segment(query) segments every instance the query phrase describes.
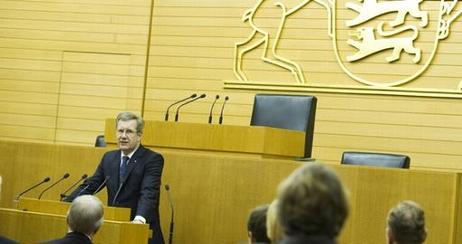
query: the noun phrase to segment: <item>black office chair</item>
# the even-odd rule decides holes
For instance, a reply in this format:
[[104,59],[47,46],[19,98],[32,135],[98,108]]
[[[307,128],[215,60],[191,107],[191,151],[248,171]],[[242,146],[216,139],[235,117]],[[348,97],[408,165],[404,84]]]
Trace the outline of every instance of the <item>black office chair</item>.
[[317,98],[313,96],[291,95],[263,94],[256,94],[254,101],[253,110],[251,120],[251,125],[266,126],[270,127],[294,130],[302,131],[306,133],[304,155],[305,159],[311,158],[316,109],[317,102]]
[[410,157],[405,155],[393,154],[382,153],[362,152],[347,151],[342,154],[341,164],[356,165],[363,165],[383,167],[400,168],[406,168],[406,169],[410,168]]
[[106,144],[104,135],[98,135],[96,138],[95,143],[95,147],[106,147]]

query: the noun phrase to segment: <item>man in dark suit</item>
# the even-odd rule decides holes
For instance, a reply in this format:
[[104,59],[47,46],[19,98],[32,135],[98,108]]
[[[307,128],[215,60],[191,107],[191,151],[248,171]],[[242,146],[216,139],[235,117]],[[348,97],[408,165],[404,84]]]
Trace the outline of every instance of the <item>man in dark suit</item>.
[[162,170],[164,161],[161,155],[142,146],[140,143],[143,131],[144,123],[143,119],[130,112],[123,112],[118,115],[116,121],[116,133],[119,150],[111,151],[105,153],[93,176],[89,180],[74,191],[67,200],[71,200],[77,196],[87,194],[92,194],[97,191],[99,186],[104,185],[107,187],[108,197],[108,206],[131,208],[131,218],[133,223],[148,223],[153,231],[153,237],[150,243],[159,244],[163,244],[164,242],[160,226],[158,209]]
[[103,222],[103,205],[99,199],[91,195],[84,195],[76,198],[72,203],[67,216],[67,220],[69,231],[64,238],[53,240],[45,243],[52,244],[91,244],[93,237],[99,229]]

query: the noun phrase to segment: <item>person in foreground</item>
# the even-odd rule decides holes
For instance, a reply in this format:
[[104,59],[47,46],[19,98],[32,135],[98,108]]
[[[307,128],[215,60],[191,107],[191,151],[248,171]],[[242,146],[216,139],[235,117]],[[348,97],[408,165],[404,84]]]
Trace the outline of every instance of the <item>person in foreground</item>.
[[19,242],[17,242],[2,236],[0,236],[0,244],[15,244]]
[[67,222],[69,231],[64,238],[45,242],[51,244],[91,244],[93,237],[97,232],[103,223],[103,213],[104,215],[103,205],[99,199],[91,195],[84,195],[76,198],[72,203],[68,212],[67,217]]
[[163,156],[146,148],[141,145],[141,138],[143,134],[144,122],[142,118],[130,112],[123,112],[118,115],[116,119],[116,133],[117,143],[119,150],[106,152],[92,177],[73,192],[66,200],[69,201],[80,195],[93,194],[101,188],[100,186],[106,186],[108,195],[108,205],[116,207],[125,207],[131,209],[131,219],[133,223],[148,223],[153,231],[153,237],[149,242],[156,244],[163,244],[164,241],[159,222],[159,200],[161,179],[164,161]]
[[423,209],[416,203],[412,201],[404,201],[399,203],[394,207],[390,211],[388,215],[387,224],[387,244],[421,244],[425,242],[427,235],[425,224],[425,218]]
[[267,230],[266,225],[268,205],[266,204],[267,205],[263,205],[259,206],[252,210],[249,216],[247,223],[248,236],[249,240],[249,244],[261,243],[262,244],[264,243],[269,244],[270,242],[269,238],[267,236]]
[[281,244],[331,244],[336,243],[336,238],[339,234],[347,217],[349,209],[345,192],[341,182],[332,170],[320,164],[315,163],[303,166],[295,171],[285,180],[280,184],[278,192],[278,215],[284,234]]

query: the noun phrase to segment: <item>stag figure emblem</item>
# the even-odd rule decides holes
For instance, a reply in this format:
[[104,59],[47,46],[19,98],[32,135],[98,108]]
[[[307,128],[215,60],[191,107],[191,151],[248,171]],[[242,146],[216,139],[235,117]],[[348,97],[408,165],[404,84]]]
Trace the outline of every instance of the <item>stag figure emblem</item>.
[[[241,81],[249,81],[242,69],[243,56],[247,53],[264,44],[261,60],[267,63],[281,67],[289,71],[295,76],[295,80],[299,83],[305,83],[305,80],[303,72],[300,66],[295,62],[278,54],[277,49],[284,26],[288,17],[307,5],[311,0],[303,0],[294,6],[291,6],[283,0],[259,0],[253,8],[246,10],[242,17],[242,21],[249,23],[253,30],[246,40],[235,44],[234,63],[234,72],[237,78]],[[279,21],[276,23],[271,21],[263,23],[265,27],[262,27],[259,13],[266,8],[273,9],[277,9],[279,14]],[[312,0],[314,1],[323,6],[328,10],[329,18],[328,31],[330,36],[332,36],[332,31],[330,23],[331,20],[330,13],[332,5],[332,0]]]

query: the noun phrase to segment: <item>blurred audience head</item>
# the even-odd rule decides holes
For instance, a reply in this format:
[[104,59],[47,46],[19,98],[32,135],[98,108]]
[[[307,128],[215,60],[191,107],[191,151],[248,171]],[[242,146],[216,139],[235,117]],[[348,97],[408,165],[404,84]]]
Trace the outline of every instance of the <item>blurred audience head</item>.
[[286,179],[280,184],[278,195],[279,200],[278,207],[278,216],[284,232],[284,238],[292,236],[322,236],[330,239],[334,239],[338,236],[347,217],[349,209],[345,191],[337,175],[330,168],[314,162],[313,164],[305,165],[296,170]]
[[92,195],[83,195],[76,198],[72,203],[67,216],[67,221],[70,231],[77,232],[89,235],[94,235],[99,229],[103,222],[103,205],[100,200],[96,197]]
[[271,243],[278,243],[283,238],[282,229],[277,215],[278,201],[277,199],[271,203],[268,209],[266,223],[267,230],[267,234],[268,238],[273,242]]
[[249,243],[270,243],[270,241],[267,236],[266,222],[267,216],[268,205],[266,204],[267,205],[262,205],[257,207],[251,211],[250,215],[247,222],[247,226],[249,241]]
[[425,218],[423,209],[416,203],[412,201],[404,201],[399,203],[389,211],[387,222],[387,238],[389,244],[420,244],[424,242],[427,235],[425,227]]

